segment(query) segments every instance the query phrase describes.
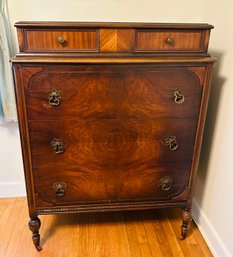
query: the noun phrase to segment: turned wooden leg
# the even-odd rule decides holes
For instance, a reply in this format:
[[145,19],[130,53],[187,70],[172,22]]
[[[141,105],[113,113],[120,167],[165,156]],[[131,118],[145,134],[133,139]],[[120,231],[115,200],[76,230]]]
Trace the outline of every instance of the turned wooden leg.
[[40,245],[40,236],[39,231],[41,224],[41,222],[39,218],[37,217],[35,218],[31,218],[29,221],[29,228],[32,232],[32,239],[35,246],[38,252],[39,251],[42,249]]
[[191,210],[189,209],[184,209],[182,213],[182,220],[183,222],[181,228],[181,232],[180,239],[182,240],[186,238],[189,227],[190,221],[191,223],[192,217]]

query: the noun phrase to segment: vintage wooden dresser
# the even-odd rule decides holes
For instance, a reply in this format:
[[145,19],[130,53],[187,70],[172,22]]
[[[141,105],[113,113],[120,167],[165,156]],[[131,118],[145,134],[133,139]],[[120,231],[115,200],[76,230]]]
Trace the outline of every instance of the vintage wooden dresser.
[[214,26],[206,24],[98,23],[51,22],[16,22],[20,53],[12,60],[14,72],[18,113],[30,218],[29,227],[33,234],[32,238],[37,250],[41,250],[39,233],[40,221],[37,215],[57,213],[129,210],[169,207],[182,207],[181,240],[186,237],[191,216],[191,207],[204,127],[211,77],[212,68],[215,60],[207,53],[210,31]]

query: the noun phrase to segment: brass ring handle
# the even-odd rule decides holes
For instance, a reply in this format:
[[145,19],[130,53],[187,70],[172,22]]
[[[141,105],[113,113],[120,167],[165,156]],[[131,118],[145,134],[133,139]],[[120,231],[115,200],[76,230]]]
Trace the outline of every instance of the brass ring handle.
[[61,92],[55,89],[54,89],[50,91],[49,94],[48,98],[49,102],[50,105],[53,106],[58,106],[60,103],[61,98],[60,93]]
[[60,197],[64,195],[65,194],[66,184],[63,182],[56,182],[53,184],[53,188],[55,192],[56,196],[59,196]]
[[175,43],[175,39],[173,37],[169,37],[166,39],[166,43],[170,45],[174,45]]
[[179,145],[178,144],[176,137],[177,136],[170,136],[170,137],[165,139],[165,142],[167,146],[168,146],[171,151],[173,151],[177,150]]
[[64,44],[66,40],[65,39],[63,36],[59,36],[58,38],[58,42],[61,44]]
[[170,176],[166,176],[162,178],[161,178],[159,182],[159,185],[163,191],[167,191],[171,190],[172,183],[173,181],[171,177]]
[[61,139],[54,138],[51,142],[51,145],[55,153],[58,154],[64,153],[65,150],[64,145]]
[[185,98],[182,90],[175,89],[172,93],[171,96],[172,96],[172,100],[177,104],[182,104],[185,100]]

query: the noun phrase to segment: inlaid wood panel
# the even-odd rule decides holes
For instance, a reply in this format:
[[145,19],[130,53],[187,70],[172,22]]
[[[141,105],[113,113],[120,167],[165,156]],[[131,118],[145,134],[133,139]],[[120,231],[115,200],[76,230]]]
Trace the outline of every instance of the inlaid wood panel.
[[131,52],[134,50],[135,40],[135,30],[133,29],[100,29],[100,52]]
[[[22,80],[30,79],[24,82],[28,117],[31,120],[37,119],[84,118],[123,118],[148,117],[152,118],[161,117],[185,117],[196,116],[198,111],[202,89],[199,79],[196,74],[188,70],[188,67],[160,68],[153,66],[115,66],[95,66],[62,67],[46,66],[43,71],[39,67],[37,72],[28,68],[22,68],[21,72]],[[51,106],[48,100],[49,94],[54,90],[58,91],[60,95],[60,104],[57,106]],[[175,89],[182,91],[185,98],[184,102],[180,104],[175,103],[172,94]]]
[[[137,201],[144,199],[150,200],[154,199],[169,199],[183,191],[186,185],[190,169],[190,164],[181,164],[179,163],[171,165],[167,164],[161,165],[149,164],[119,167],[114,169],[110,167],[99,168],[95,166],[89,165],[63,167],[51,168],[40,168],[34,169],[35,179],[35,193],[36,191],[38,205],[50,206],[47,204],[65,204],[69,203],[76,204],[83,204],[86,202],[90,202],[111,201],[116,202],[133,199]],[[65,187],[64,191],[64,195],[60,196],[56,195],[53,184],[57,182],[64,183]],[[170,178],[169,187],[171,188],[162,188],[162,181],[167,178]]]
[[203,51],[204,45],[204,35],[202,31],[165,31],[160,31],[144,30],[140,31],[139,29],[136,34],[136,40],[137,44],[136,49],[139,51]]
[[[54,51],[98,51],[98,35],[96,30],[26,30],[25,35],[26,51],[34,51],[32,52],[41,51],[49,51],[47,52]],[[63,43],[59,42],[59,37],[62,37],[64,41]]]
[[[50,121],[41,122],[37,121],[29,122],[29,131],[31,140],[32,160],[33,167],[46,167],[50,166],[54,167],[66,165],[78,165],[90,163],[100,166],[107,166],[111,169],[125,165],[136,165],[141,163],[156,162],[190,162],[192,159],[192,154],[194,142],[196,125],[196,120],[192,118],[179,119],[173,118],[167,119],[134,119],[122,120],[118,119],[100,120]],[[63,148],[63,153],[57,154],[51,144],[54,139],[58,139],[62,141]],[[171,150],[165,140],[175,136],[178,146],[176,150]]]

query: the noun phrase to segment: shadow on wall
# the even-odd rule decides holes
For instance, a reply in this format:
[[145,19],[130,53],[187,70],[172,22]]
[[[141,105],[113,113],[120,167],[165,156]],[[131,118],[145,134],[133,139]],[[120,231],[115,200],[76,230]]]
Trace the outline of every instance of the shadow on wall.
[[[219,72],[220,72],[221,62],[223,54],[220,52],[211,51],[211,55],[217,59],[217,63],[216,61],[213,71],[212,83],[210,92],[208,108],[207,113],[206,122],[204,131],[202,147],[200,160],[199,164],[197,184],[195,198],[198,199],[198,204],[201,210],[205,188],[205,185],[208,177],[209,165],[209,161],[212,147],[213,137],[215,132],[217,116],[218,116],[218,109],[225,80],[225,78],[220,77]],[[201,213],[197,213],[196,219],[199,219]]]

